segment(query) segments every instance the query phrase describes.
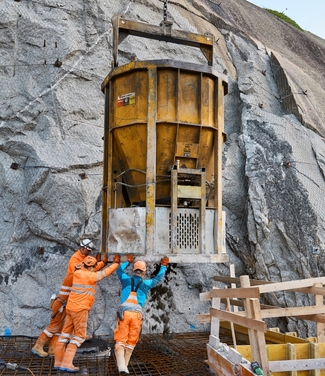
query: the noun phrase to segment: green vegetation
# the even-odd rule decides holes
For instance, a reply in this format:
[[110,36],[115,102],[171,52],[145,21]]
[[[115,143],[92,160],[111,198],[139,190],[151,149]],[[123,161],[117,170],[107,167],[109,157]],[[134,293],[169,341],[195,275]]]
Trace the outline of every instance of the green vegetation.
[[293,26],[302,31],[304,31],[297,23],[290,18],[283,13],[285,12],[280,12],[266,8],[265,9],[265,10],[271,13],[277,17]]

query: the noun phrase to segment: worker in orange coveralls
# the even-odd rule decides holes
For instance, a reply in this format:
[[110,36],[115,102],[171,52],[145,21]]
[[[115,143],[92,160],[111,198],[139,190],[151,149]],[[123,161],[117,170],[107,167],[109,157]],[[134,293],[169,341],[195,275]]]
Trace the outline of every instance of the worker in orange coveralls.
[[[40,335],[31,351],[35,354],[41,357],[52,356],[54,355],[55,346],[63,327],[66,314],[65,308],[71,289],[74,270],[91,252],[94,248],[93,242],[89,239],[85,239],[80,242],[80,247],[71,257],[68,264],[67,273],[63,281],[58,295],[53,302],[51,300],[51,309],[52,311],[50,323],[43,331]],[[104,255],[103,260],[104,261],[98,262],[96,271],[107,265],[108,262],[107,255]],[[43,347],[49,340],[48,352],[44,351]],[[95,257],[100,261],[100,253]]]
[[95,271],[98,263],[95,257],[87,256],[84,260],[81,269],[75,271],[73,278],[72,286],[66,309],[66,320],[55,349],[54,360],[55,358],[54,369],[69,372],[78,372],[80,368],[73,366],[73,360],[78,347],[85,341],[86,337],[88,316],[89,312],[95,301],[96,289],[97,282],[109,276],[118,268],[120,262],[120,258],[117,254],[114,258],[114,263],[101,271]]
[[157,285],[164,277],[169,261],[168,257],[163,257],[160,262],[160,269],[157,275],[151,279],[144,279],[146,272],[146,263],[143,261],[135,261],[133,269],[133,277],[131,277],[123,271],[134,261],[132,255],[128,255],[127,262],[122,263],[117,270],[117,274],[121,282],[122,286],[121,299],[120,297],[121,304],[118,311],[118,319],[116,329],[114,330],[115,350],[115,354],[119,372],[120,375],[130,374],[127,367],[133,351],[139,339],[142,325],[142,311],[146,301],[149,290]]

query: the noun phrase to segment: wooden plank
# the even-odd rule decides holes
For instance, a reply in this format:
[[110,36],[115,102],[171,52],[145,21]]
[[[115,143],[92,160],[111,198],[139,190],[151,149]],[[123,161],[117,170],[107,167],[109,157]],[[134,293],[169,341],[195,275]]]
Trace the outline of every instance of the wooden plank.
[[[235,277],[235,266],[234,264],[230,264],[229,268],[230,270],[230,277]],[[237,312],[238,310],[238,306],[234,304],[232,304],[233,299],[230,299],[230,304],[234,306],[234,312]],[[236,284],[235,283],[231,283],[231,288],[236,288]],[[233,300],[235,301],[238,299]]]
[[[199,296],[201,302],[208,301],[209,301],[212,299],[210,290],[209,292],[200,293]],[[244,304],[242,300],[238,299],[230,299],[230,304],[233,306],[240,307],[244,307]],[[277,309],[278,307],[276,306],[261,304],[261,309]],[[227,304],[227,299],[225,298],[221,298],[221,303],[226,304]]]
[[272,309],[262,310],[262,317],[263,319],[268,318],[280,317],[297,316],[303,316],[309,315],[307,314],[314,315],[320,313],[324,313],[325,309],[324,310],[324,306],[309,306],[307,307],[292,307],[282,308]]
[[[258,341],[256,337],[256,331],[250,325],[246,325],[248,329],[249,341],[251,348],[252,358],[256,361],[260,363],[261,362],[259,349],[258,346]],[[245,315],[248,318],[252,318],[251,306],[250,303],[249,299],[245,299],[244,301]],[[249,287],[250,285],[249,277],[246,275],[244,275],[240,277],[241,285],[241,287]]]
[[[317,314],[313,315],[302,315],[294,316],[299,319],[313,321],[319,323],[325,324],[325,315],[323,314]],[[325,342],[323,341],[319,341],[319,343]],[[322,333],[320,332],[316,331],[318,332],[316,333]],[[324,328],[324,325],[323,326]]]
[[[297,353],[296,348],[293,344],[289,343],[287,343],[286,346],[286,359],[289,360],[296,360],[297,358]],[[288,372],[288,376],[297,376],[297,371],[295,370],[293,370]]]
[[325,367],[325,358],[321,358],[317,359],[307,359],[276,361],[269,361],[269,367],[271,372],[284,372],[293,371],[298,370],[296,371],[309,370],[324,369]]
[[[230,323],[231,331],[233,339],[234,347],[236,350],[237,346],[237,340],[236,333],[234,327],[234,323]],[[231,299],[227,298],[227,306],[231,307],[229,308],[230,311],[232,311],[231,306],[232,307],[234,312],[238,312],[238,307],[237,305],[233,305],[232,306],[231,301],[237,302],[237,299]],[[229,269],[230,277],[235,277],[235,266],[234,264],[230,264]],[[231,283],[231,288],[236,288],[236,284],[235,283]]]
[[200,324],[206,324],[210,322],[211,320],[211,316],[208,314],[201,313],[197,315],[196,316],[197,322]]
[[254,288],[248,287],[250,288],[246,288],[226,289],[216,289],[211,291],[211,297],[222,298],[259,298],[260,296],[259,288],[257,287],[252,287]]
[[[217,374],[225,376],[232,376],[236,373],[242,376],[256,376],[253,371],[241,364],[235,365],[232,363],[224,356],[211,347],[212,346],[207,345],[208,361],[210,368]],[[235,370],[235,366],[239,368],[238,370]]]
[[[317,343],[310,343],[309,346],[309,358],[315,359],[320,358],[319,344]],[[311,370],[310,372],[310,376],[320,376],[320,370]]]
[[[219,338],[219,318],[215,317],[211,317],[210,334],[218,338]],[[211,302],[212,309],[220,310],[220,298],[213,297],[212,300],[212,304]],[[216,290],[220,290],[215,287],[214,286],[211,292],[211,293],[215,291]]]
[[[297,337],[288,336],[282,333],[278,333],[268,330],[265,334],[265,338],[268,343],[279,344],[288,343],[286,342],[295,343],[308,343],[310,342],[303,338]],[[242,342],[247,343],[249,340],[244,337],[248,337],[248,330],[246,327],[235,324],[236,337],[241,336],[241,338],[245,338]],[[230,335],[230,323],[226,321],[220,321],[220,330],[223,335],[228,336]],[[324,357],[325,355],[325,343],[324,345]]]
[[[244,307],[244,302],[242,300],[238,299],[230,299],[230,304],[233,306],[240,307]],[[277,309],[278,307],[276,306],[261,304],[260,305],[261,309]],[[223,298],[221,299],[221,303],[226,304],[227,304],[227,299]]]
[[325,288],[321,287],[321,283],[320,286],[307,287],[303,288],[299,288],[294,291],[298,292],[302,292],[302,293],[318,295],[325,296]]
[[[320,321],[322,320],[317,320],[316,328],[316,332],[317,338],[318,343],[323,343],[325,340],[325,329],[324,322]],[[315,296],[315,304],[318,306],[323,306],[324,308],[324,299],[322,294],[317,293]],[[318,290],[321,288],[322,288],[320,283],[316,283],[314,287],[313,288]],[[324,314],[325,312],[324,310],[322,317],[325,318]],[[313,376],[319,376],[319,374],[315,375]]]
[[[231,277],[225,276],[214,276],[213,278],[215,281],[222,282],[226,284],[240,284],[240,278],[238,278],[230,276]],[[272,282],[260,280],[256,280],[250,279],[250,284],[251,286],[255,286],[260,285],[274,283]]]
[[211,319],[211,318],[210,314],[199,314],[198,313],[197,318],[198,323],[210,323]]
[[210,291],[208,292],[200,293],[199,296],[201,302],[206,301],[212,300],[211,299],[211,293]]
[[[267,354],[266,345],[264,334],[264,333],[257,331],[255,335],[257,341],[260,357],[260,364],[263,370],[266,375],[269,375],[269,371]],[[255,298],[256,299],[249,299],[249,301],[251,308],[252,318],[259,320],[262,320],[261,312],[260,308],[259,299]]]
[[264,293],[273,292],[284,290],[294,290],[305,287],[310,287],[319,282],[320,283],[325,284],[325,277],[315,277],[317,278],[312,278],[306,279],[281,282],[272,283],[259,286],[260,292],[260,293]]
[[210,315],[214,317],[217,317],[221,320],[232,322],[236,324],[248,327],[252,329],[257,330],[262,332],[266,332],[266,325],[264,321],[257,320],[245,317],[240,316],[236,313],[228,312],[211,308],[210,309]]

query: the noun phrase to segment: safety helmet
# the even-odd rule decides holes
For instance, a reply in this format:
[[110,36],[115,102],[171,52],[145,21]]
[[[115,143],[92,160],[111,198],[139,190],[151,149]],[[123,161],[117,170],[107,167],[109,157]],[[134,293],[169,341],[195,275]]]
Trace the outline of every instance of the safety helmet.
[[93,250],[94,246],[93,242],[89,239],[85,239],[80,242],[80,246],[87,249],[91,251]]
[[134,264],[134,269],[133,267],[134,272],[136,270],[140,270],[144,272],[146,271],[146,263],[143,261],[136,261]]
[[95,266],[97,263],[97,261],[95,257],[91,256],[87,256],[83,261],[83,264],[90,267],[93,266]]

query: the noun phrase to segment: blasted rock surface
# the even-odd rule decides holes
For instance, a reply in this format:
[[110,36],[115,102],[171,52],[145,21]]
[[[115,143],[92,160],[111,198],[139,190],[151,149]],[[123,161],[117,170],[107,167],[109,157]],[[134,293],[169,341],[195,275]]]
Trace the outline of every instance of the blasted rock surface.
[[[104,97],[99,87],[109,71],[112,58],[112,35],[111,16],[121,14],[128,18],[158,25],[163,17],[163,3],[157,0],[115,1],[16,1],[3,0],[0,5],[0,217],[1,242],[0,263],[0,331],[10,327],[13,334],[37,335],[49,321],[49,301],[51,294],[58,292],[69,259],[82,237],[91,237],[99,248],[101,219],[101,192],[103,151]],[[217,41],[215,51],[215,69],[228,76],[229,92],[226,98],[225,123],[227,138],[224,148],[224,209],[227,213],[227,251],[238,275],[248,274],[253,278],[281,281],[324,275],[325,207],[323,198],[325,189],[324,106],[324,80],[325,42],[309,33],[298,31],[265,11],[243,0],[229,0],[219,4],[206,0],[183,0],[168,3],[168,18],[175,28],[198,33],[213,32]],[[203,265],[170,265],[165,281],[150,294],[145,312],[144,332],[182,332],[207,329],[197,323],[196,314],[208,312],[209,304],[199,302],[199,293],[207,291],[214,285],[213,276],[217,274],[229,275],[229,264]],[[153,40],[126,39],[119,47],[120,66],[136,56],[140,60],[167,58],[199,63],[206,63],[200,54],[181,46],[170,46]],[[120,284],[115,274],[98,284],[97,300],[90,314],[88,333],[112,335],[119,300]],[[283,293],[267,296],[267,303],[282,306],[310,304],[306,295]],[[314,336],[314,328],[311,324],[289,320],[278,324],[286,331],[298,330],[299,335]],[[155,272],[157,265],[151,264],[148,275]]]

